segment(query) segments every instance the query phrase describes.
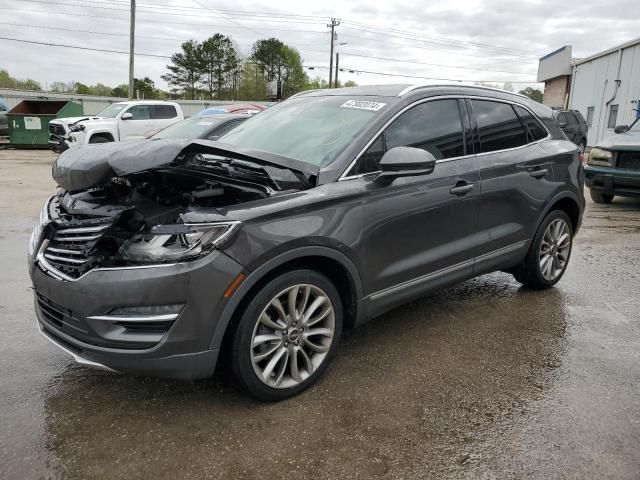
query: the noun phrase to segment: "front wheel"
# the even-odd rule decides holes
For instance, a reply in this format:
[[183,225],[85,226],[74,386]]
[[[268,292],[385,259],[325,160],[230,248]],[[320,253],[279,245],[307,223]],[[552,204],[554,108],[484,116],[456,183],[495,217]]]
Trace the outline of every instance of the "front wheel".
[[602,192],[595,191],[590,189],[590,195],[592,199],[595,203],[602,204],[607,204],[611,203],[615,195],[600,193]]
[[525,259],[513,272],[515,279],[526,286],[537,289],[544,289],[552,287],[560,280],[564,273],[568,264],[572,247],[573,232],[571,222],[567,214],[559,209],[548,214],[538,229]]
[[230,359],[232,374],[241,387],[252,395],[263,401],[275,401],[284,399],[300,393],[314,383],[327,367],[335,351],[341,334],[343,311],[340,297],[334,285],[322,274],[309,270],[297,270],[282,274],[268,283],[253,297],[241,317],[233,338]]

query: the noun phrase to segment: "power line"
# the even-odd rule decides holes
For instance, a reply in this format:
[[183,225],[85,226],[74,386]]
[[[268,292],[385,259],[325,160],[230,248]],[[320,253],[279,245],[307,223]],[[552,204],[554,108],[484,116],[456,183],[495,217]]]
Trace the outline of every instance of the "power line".
[[[224,27],[228,29],[238,29],[227,24],[195,23],[154,20],[144,20],[138,19],[138,23],[143,23],[153,25],[157,24],[180,25],[203,27]],[[264,30],[287,32],[300,32],[310,34],[319,34],[326,35],[326,31],[307,30],[297,29],[281,29],[277,28],[263,27]],[[69,12],[52,11],[44,10],[12,9],[11,13],[18,11],[34,13],[44,13],[49,14],[69,16]],[[123,17],[115,17],[99,15],[84,14],[72,12],[74,16],[128,21],[130,19]]]
[[[97,1],[92,1],[88,4],[84,3],[69,3],[57,1],[31,0],[21,0],[25,2],[49,5],[57,5],[75,7],[79,7],[112,11],[119,11],[126,12],[130,10],[123,8],[114,8],[113,3]],[[197,17],[199,18],[212,16],[201,13],[185,13],[179,9],[188,7],[168,7],[160,11],[152,10],[158,6],[147,6],[149,7],[137,8],[138,12],[154,15],[164,15],[169,11],[173,10],[171,13],[182,16]],[[248,15],[248,17],[257,17],[255,18],[247,18],[246,21],[262,21],[267,18],[274,22],[319,24],[320,20],[304,19],[284,18],[280,16],[256,15]],[[205,10],[214,14],[214,16],[224,18],[229,21],[235,22],[223,13],[217,13],[224,11],[204,7],[197,10]],[[76,1],[85,1],[83,0],[73,0]],[[120,6],[119,3],[114,6]],[[243,27],[243,25],[237,24]]]
[[441,78],[413,75],[409,75],[387,72],[383,72],[359,69],[347,67],[342,67],[339,71],[353,73],[360,73],[384,76],[390,77],[411,78],[440,81],[463,82],[474,82],[497,83],[519,83],[524,84],[539,83],[534,80],[525,81],[509,80],[486,80],[464,79]]
[[[447,37],[427,35],[415,32],[393,28],[376,26],[363,23],[345,20],[344,23],[379,31],[396,33],[398,34],[428,39],[434,41],[456,44],[467,46],[471,46],[488,49],[494,49],[518,52],[524,55],[539,56],[536,52],[491,44],[454,39]],[[348,27],[344,28],[351,28],[363,30],[362,28]]]
[[[12,41],[15,42],[33,44],[54,47],[68,48],[89,51],[129,55],[129,51],[106,49],[102,49],[82,46],[48,42],[36,41],[0,36],[0,40]],[[301,65],[285,64],[281,67],[298,68],[298,67],[312,69],[327,69],[328,67],[317,65],[308,66],[306,65]],[[167,59],[171,59],[171,56],[136,52],[135,55],[140,56]],[[251,62],[243,62],[246,64],[255,65]]]
[[[387,72],[383,72],[359,69],[347,67],[339,69],[344,72],[361,73],[391,77],[412,78],[442,81],[465,82],[520,83],[538,83],[533,81],[499,80],[452,79],[448,78],[441,78],[413,75],[409,75]],[[89,51],[105,53],[111,53],[128,55],[130,52],[107,49],[100,49],[74,45],[35,41],[0,36],[0,40],[12,41],[16,42],[54,47],[68,48]],[[285,67],[296,68],[300,67],[313,70],[318,69],[326,69],[329,67],[316,65],[311,66],[305,65],[282,65]],[[162,55],[143,53],[135,53],[139,56],[168,59],[172,57]]]
[[462,69],[482,71],[487,71],[499,73],[525,74],[524,72],[520,72],[501,70],[493,69],[475,68],[471,66],[460,66],[443,64],[423,62],[408,60],[399,59],[384,57],[374,56],[354,53],[352,52],[342,51],[342,54],[357,57],[374,59],[387,61],[420,65],[435,66],[440,67]]

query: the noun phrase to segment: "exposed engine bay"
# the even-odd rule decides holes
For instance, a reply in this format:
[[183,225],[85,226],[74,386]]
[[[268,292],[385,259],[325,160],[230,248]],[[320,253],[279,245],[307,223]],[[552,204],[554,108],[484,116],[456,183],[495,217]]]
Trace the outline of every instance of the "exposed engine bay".
[[[46,205],[41,238],[32,239],[34,252],[48,271],[66,280],[76,279],[92,269],[132,265],[171,263],[204,255],[228,238],[239,223],[225,216],[226,209],[233,205],[242,204],[309,188],[314,180],[305,172],[281,166],[272,161],[214,147],[184,149],[170,161],[161,161],[156,157],[146,162],[137,159],[139,167],[124,169],[120,160],[124,157],[131,159],[131,150],[139,152],[140,146],[134,144],[124,151],[129,155],[116,155],[118,163],[111,163],[111,156],[100,163],[96,158],[101,152],[90,147],[80,154],[70,151],[64,152],[54,166],[54,177],[64,189]],[[184,215],[192,212],[211,214],[212,221],[206,224],[185,222]],[[123,153],[119,145],[107,153]],[[176,151],[175,143],[161,153]],[[89,153],[93,153],[90,162],[84,161]]]

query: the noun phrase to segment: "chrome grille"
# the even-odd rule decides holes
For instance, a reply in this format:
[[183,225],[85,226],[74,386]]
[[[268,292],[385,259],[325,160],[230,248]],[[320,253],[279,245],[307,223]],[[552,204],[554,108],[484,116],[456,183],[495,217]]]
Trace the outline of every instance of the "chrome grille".
[[110,224],[97,225],[84,227],[61,228],[56,230],[48,244],[44,252],[45,259],[55,268],[65,274],[73,278],[78,278],[96,265],[99,261],[100,257],[93,252],[95,244],[101,237]]
[[51,124],[50,122],[49,127],[49,133],[52,134],[60,135],[64,136],[66,132],[65,133],[65,129],[62,125],[58,124]]
[[640,170],[640,152],[619,152],[618,155],[617,166],[618,168],[634,170]]

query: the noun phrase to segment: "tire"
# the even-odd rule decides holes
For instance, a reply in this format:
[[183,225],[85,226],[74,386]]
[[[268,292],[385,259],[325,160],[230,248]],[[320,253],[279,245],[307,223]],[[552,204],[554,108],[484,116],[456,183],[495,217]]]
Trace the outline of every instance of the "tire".
[[613,201],[614,195],[609,194],[605,194],[601,192],[595,191],[591,189],[590,190],[590,195],[592,199],[595,203],[602,204],[609,204]]
[[[572,248],[573,232],[571,222],[567,214],[560,210],[554,210],[547,215],[539,227],[534,237],[528,252],[522,263],[513,270],[512,274],[517,281],[528,287],[541,290],[554,286],[563,276],[569,261]],[[568,234],[568,238],[564,238],[564,234]],[[545,249],[543,254],[543,242]]]
[[105,136],[101,135],[93,135],[89,140],[89,144],[104,143],[114,142],[113,141],[113,140]]
[[[314,383],[326,369],[335,353],[341,335],[343,322],[343,308],[339,294],[330,280],[320,273],[310,270],[293,270],[276,277],[255,294],[242,314],[233,334],[228,360],[233,379],[241,388],[259,400],[270,402],[282,400],[298,394]],[[295,291],[294,310],[290,309],[289,303]]]

